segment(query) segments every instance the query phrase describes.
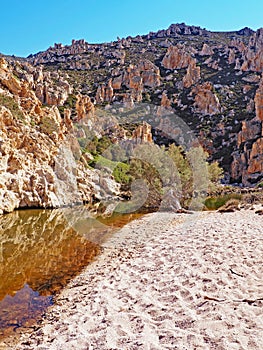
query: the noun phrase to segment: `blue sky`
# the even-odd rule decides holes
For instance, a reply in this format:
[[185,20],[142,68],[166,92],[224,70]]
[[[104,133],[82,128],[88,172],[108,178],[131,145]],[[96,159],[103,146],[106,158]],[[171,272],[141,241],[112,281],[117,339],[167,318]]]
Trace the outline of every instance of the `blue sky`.
[[122,0],[101,1],[93,0],[44,0],[40,1],[36,0],[15,0],[1,2],[0,52],[6,54],[14,54],[20,56],[24,56],[44,50],[55,43],[69,44],[72,39],[84,39],[90,43],[116,40],[117,36],[124,37],[130,35],[145,34],[151,31],[167,28],[172,23],[179,23],[184,22],[190,25],[198,25],[207,29],[220,31],[237,30],[246,26],[256,29],[263,26],[263,0],[220,0],[216,1],[210,0],[139,0],[128,1]]

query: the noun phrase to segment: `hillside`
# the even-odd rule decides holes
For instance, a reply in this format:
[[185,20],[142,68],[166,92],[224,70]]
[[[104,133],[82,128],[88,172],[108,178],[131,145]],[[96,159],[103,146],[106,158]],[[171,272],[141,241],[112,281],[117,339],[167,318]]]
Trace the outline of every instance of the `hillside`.
[[[218,161],[224,170],[224,182],[252,186],[259,184],[263,178],[263,74],[263,28],[255,32],[248,28],[235,32],[212,32],[202,28],[183,24],[173,24],[167,29],[141,36],[123,38],[111,43],[90,44],[82,40],[73,40],[71,45],[56,44],[45,51],[25,58],[3,57],[0,63],[0,126],[1,178],[0,196],[2,204],[0,211],[10,211],[18,207],[53,207],[78,202],[95,203],[120,194],[119,187],[108,170],[112,165],[94,167],[92,161],[111,144],[116,144],[127,149],[138,143],[148,142],[167,146],[172,143],[183,146],[187,151],[197,140],[209,154],[209,161]],[[71,166],[72,158],[77,165]],[[70,189],[63,187],[65,182]]]
[[[100,44],[90,44],[82,40],[73,40],[71,45],[56,44],[48,50],[29,57],[28,62],[46,72],[50,72],[55,81],[58,75],[65,77],[73,89],[73,94],[80,92],[88,95],[97,106],[111,105],[114,109],[119,101],[131,105],[138,101],[167,107],[184,121],[194,131],[211,155],[211,159],[219,160],[226,173],[226,181],[242,183],[249,186],[259,182],[263,177],[262,158],[262,90],[263,52],[263,29],[254,32],[248,28],[235,32],[211,32],[207,30],[183,24],[173,24],[168,29],[142,36],[123,38],[115,42]],[[42,98],[44,103],[50,104],[67,105],[64,97],[53,100],[49,93]]]

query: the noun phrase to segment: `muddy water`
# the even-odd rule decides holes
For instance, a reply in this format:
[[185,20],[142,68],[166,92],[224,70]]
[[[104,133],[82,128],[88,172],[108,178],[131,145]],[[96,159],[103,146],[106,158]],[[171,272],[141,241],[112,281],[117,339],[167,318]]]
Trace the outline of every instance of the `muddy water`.
[[116,230],[140,215],[116,215],[108,219],[93,218],[83,206],[78,208],[51,210],[34,210],[18,211],[0,217],[0,339],[13,334],[22,332],[24,328],[31,327],[53,301],[53,296],[62,288],[100,253],[100,245]]

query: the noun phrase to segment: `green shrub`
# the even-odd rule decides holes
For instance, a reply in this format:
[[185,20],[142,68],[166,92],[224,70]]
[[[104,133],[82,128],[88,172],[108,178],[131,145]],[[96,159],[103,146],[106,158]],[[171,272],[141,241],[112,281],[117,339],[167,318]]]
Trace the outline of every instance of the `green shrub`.
[[17,103],[12,97],[1,94],[0,95],[0,104],[10,110],[14,118],[21,120],[24,120],[24,116]]
[[77,97],[75,95],[71,94],[70,94],[64,104],[64,107],[67,108],[74,109],[76,105]]
[[96,146],[96,150],[98,154],[102,154],[106,149],[112,145],[112,143],[108,136],[102,136],[98,141]]
[[220,196],[212,197],[207,198],[204,203],[207,209],[210,210],[216,210],[226,205],[226,203],[227,203],[233,200],[238,201],[240,201],[242,197],[242,195],[240,194],[227,194],[229,195],[224,195]]
[[130,165],[125,163],[118,163],[116,167],[115,167],[113,171],[113,175],[116,181],[119,183],[127,185],[128,184],[132,181],[132,177],[129,173],[130,169]]

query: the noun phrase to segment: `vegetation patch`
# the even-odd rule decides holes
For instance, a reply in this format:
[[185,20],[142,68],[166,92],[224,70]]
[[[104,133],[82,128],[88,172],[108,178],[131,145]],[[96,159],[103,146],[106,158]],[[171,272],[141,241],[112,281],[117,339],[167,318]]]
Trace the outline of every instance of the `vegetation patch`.
[[1,94],[0,95],[0,104],[10,110],[14,118],[21,120],[24,120],[24,116],[17,103],[14,98]]
[[209,210],[216,210],[224,206],[228,203],[230,204],[230,201],[233,200],[237,200],[238,202],[242,199],[242,195],[240,194],[233,193],[231,194],[223,195],[214,197],[210,197],[206,199],[204,203],[206,208]]

